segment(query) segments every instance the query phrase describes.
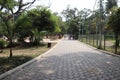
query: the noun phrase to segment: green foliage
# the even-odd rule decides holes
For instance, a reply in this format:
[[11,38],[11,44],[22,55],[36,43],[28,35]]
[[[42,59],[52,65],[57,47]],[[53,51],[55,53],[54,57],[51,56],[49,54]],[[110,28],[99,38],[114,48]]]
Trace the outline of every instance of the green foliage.
[[59,22],[59,18],[55,15],[53,13],[50,18],[50,20],[53,26],[55,34],[56,33],[62,32],[61,31],[61,30],[58,23]]
[[4,22],[4,21],[1,22],[1,26],[0,27],[1,27],[0,31],[2,32],[2,35],[6,36],[8,39],[9,41],[11,37],[12,38],[14,36],[15,28],[14,24],[11,20],[7,20],[7,21]]
[[117,7],[117,1],[119,0],[107,0],[106,8],[106,12],[109,13],[112,9],[113,7]]
[[16,23],[17,17],[24,11],[32,5],[35,1],[36,0],[32,0],[34,1],[24,3],[23,0],[0,0],[0,18],[2,25],[2,29],[4,33],[3,35],[4,35],[8,38],[10,46],[10,57],[12,57],[12,45],[11,47],[12,43],[12,40],[14,37],[16,33],[16,29],[15,31],[16,27],[15,25]]
[[53,32],[57,33],[61,31],[58,23],[59,21],[58,17],[56,15],[52,14],[50,10],[48,8],[40,6],[39,6],[34,9],[32,9],[28,11],[25,13],[24,13],[17,19],[16,23],[17,29],[16,27],[17,31],[18,35],[19,33],[20,38],[31,37],[33,42],[35,42],[37,44],[41,43],[40,42],[40,41],[46,33],[46,32],[50,32],[55,33]]
[[67,26],[68,26],[67,31],[67,33],[75,35],[78,35],[79,25],[79,21],[80,21],[79,17],[81,17],[77,15],[78,11],[77,8],[71,9],[69,5],[66,10],[63,10],[62,15],[65,17]]
[[66,24],[64,24],[66,23],[60,20],[59,23],[61,32],[59,33],[64,34],[66,33],[68,28]]
[[61,31],[58,23],[59,21],[58,17],[56,15],[52,14],[50,10],[48,8],[40,6],[39,6],[34,9],[32,9],[28,11],[27,12],[22,14],[17,20],[16,25],[17,27],[16,28],[18,35],[19,33],[20,38],[30,37],[33,38],[33,36],[36,40],[36,42],[38,38],[38,40],[40,39],[36,36],[38,36],[42,38],[42,35],[39,34],[43,34],[40,32],[47,31],[45,32],[50,32],[55,33],[53,32],[57,33]]
[[117,53],[117,47],[118,49],[120,38],[119,40],[120,32],[120,8],[115,8],[112,12],[109,18],[108,24],[108,28],[112,29],[114,31],[115,35],[116,42],[115,47],[115,53]]
[[0,39],[0,48],[6,47],[8,44],[8,42],[2,39]]
[[80,11],[76,8],[71,9],[69,5],[66,10],[63,10],[62,15],[65,17],[67,26],[68,26],[67,31],[68,34],[70,34],[74,35],[77,40],[77,38],[79,33],[79,29],[83,29],[80,31],[84,30],[83,32],[85,33],[85,31],[87,25],[86,24],[86,20],[90,14],[91,11],[88,9],[86,9],[86,8]]
[[46,34],[46,31],[43,31],[39,32],[38,29],[32,29],[32,31],[31,31],[33,35],[34,39],[34,43],[37,45],[41,44],[40,43],[40,39],[41,41]]
[[17,3],[15,0],[0,0],[0,4],[2,8],[3,7],[7,9],[13,9],[15,5],[16,7]]
[[39,30],[40,31],[46,31],[51,32],[60,31],[58,30],[57,30],[59,26],[58,25],[58,20],[57,16],[53,15],[49,9],[45,7],[38,6],[37,8],[36,6],[36,8],[29,11],[28,11],[27,15],[29,16],[32,21],[32,26],[33,26]]
[[15,26],[16,24],[16,32],[19,36],[20,39],[22,39],[31,35],[31,29],[33,29],[32,23],[32,19],[28,16],[26,15],[28,14],[24,13],[23,14],[19,16],[17,20]]
[[119,33],[120,31],[120,8],[116,9],[115,8],[109,18],[108,24],[108,28],[111,28],[109,29],[115,30],[113,31]]

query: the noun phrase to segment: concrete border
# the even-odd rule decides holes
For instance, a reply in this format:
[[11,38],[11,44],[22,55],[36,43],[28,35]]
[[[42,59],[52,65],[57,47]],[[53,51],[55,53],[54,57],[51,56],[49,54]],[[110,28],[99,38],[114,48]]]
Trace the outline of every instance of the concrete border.
[[4,79],[5,77],[11,75],[11,74],[17,72],[15,71],[19,71],[28,65],[33,63],[37,61],[45,55],[52,51],[60,42],[60,41],[63,39],[59,40],[57,44],[52,48],[46,52],[35,58],[19,66],[8,71],[0,75],[0,80]]
[[110,55],[117,57],[119,57],[120,59],[120,55],[115,54],[111,52],[99,49],[90,45],[80,41],[79,42],[86,45],[91,48],[99,51],[107,54]]

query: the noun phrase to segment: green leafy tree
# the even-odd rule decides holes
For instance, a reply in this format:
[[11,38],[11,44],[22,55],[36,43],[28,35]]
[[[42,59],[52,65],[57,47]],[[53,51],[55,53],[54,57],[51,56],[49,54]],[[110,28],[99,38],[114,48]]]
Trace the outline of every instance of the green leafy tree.
[[31,16],[30,18],[27,14],[28,13],[24,13],[20,15],[17,20],[15,25],[17,26],[16,31],[19,36],[20,37],[18,37],[20,42],[24,42],[24,38],[31,36],[32,36],[31,28],[32,29],[33,29],[32,22]]
[[29,41],[36,43],[36,44],[38,43],[39,45],[39,42],[42,37],[43,32],[49,32],[47,33],[51,32],[55,32],[56,33],[61,31],[58,23],[58,17],[56,15],[52,14],[52,13],[48,8],[41,6],[39,6],[26,12],[18,18],[16,26],[17,24],[18,28],[17,26],[18,34],[21,36],[20,39],[22,38],[23,39],[26,37],[31,37],[31,40]]
[[61,13],[66,20],[65,23],[66,21],[67,29],[67,33],[70,34],[74,35],[75,39],[77,39],[78,38],[79,30],[80,16],[78,14],[78,9],[76,8],[71,9],[69,5],[65,11],[64,9],[62,13]]
[[109,14],[113,7],[117,7],[118,5],[117,4],[118,0],[107,0],[106,8],[106,12]]
[[111,14],[109,18],[108,24],[108,28],[113,30],[115,34],[116,41],[115,48],[115,53],[117,53],[117,48],[119,43],[120,31],[120,8],[116,8],[118,9],[114,9]]
[[1,48],[0,53],[4,52],[3,51],[3,48],[7,46],[7,41],[3,39],[0,38],[0,50]]
[[99,30],[100,21],[99,23],[100,19],[100,14],[98,10],[96,10],[93,15],[94,16],[93,21],[94,19],[94,26],[96,26],[95,29],[96,27],[95,31],[96,29],[95,33],[96,31],[96,40],[97,38],[96,43],[97,47],[98,46],[99,34],[98,36]]
[[20,13],[24,11],[30,7],[36,0],[32,0],[31,2],[25,2],[22,0],[0,0],[0,18],[2,22],[3,27],[0,28],[3,28],[6,34],[3,35],[7,36],[8,40],[9,40],[10,50],[10,56],[8,57],[12,57],[12,44],[13,44],[12,40],[14,36],[16,27],[15,25],[17,17],[21,14]]
[[[87,27],[91,25],[90,24],[91,19],[88,19],[91,13],[91,10],[89,9],[84,8],[83,10],[79,11],[79,13],[81,20],[81,27],[80,25],[81,33],[82,35],[86,34],[86,43],[88,40],[87,39],[88,33],[90,33],[90,31],[89,30],[91,29],[87,29],[91,27]],[[82,39],[82,36],[81,37]]]
[[53,14],[52,13],[48,8],[40,6],[38,6],[38,7],[29,11],[28,11],[27,15],[32,19],[32,26],[36,27],[39,31],[44,31],[53,32],[57,30],[58,28],[59,30],[58,20],[57,16],[56,16]]

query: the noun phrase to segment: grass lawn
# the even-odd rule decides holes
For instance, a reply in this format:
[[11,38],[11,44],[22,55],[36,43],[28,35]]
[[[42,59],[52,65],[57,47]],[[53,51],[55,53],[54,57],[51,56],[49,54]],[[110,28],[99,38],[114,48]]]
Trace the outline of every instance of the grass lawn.
[[[0,74],[1,74],[7,71],[20,65],[36,57],[49,50],[51,48],[47,48],[47,44],[42,44],[42,45],[37,47],[35,46],[22,46],[21,48],[21,46],[14,48],[13,49],[13,57],[12,58],[8,58],[9,56],[9,49],[4,49],[3,53],[0,53]],[[53,46],[57,43],[52,43],[52,48]]]
[[[105,44],[106,44],[105,49],[107,51],[114,53],[115,51],[115,46],[114,48],[115,40],[109,40],[111,39],[105,41],[107,42]],[[95,42],[93,46],[93,40],[91,38],[90,40],[90,44],[88,41],[87,45],[88,44],[92,46],[97,48],[96,39],[94,42]],[[118,53],[116,54],[120,55],[120,47],[118,47]],[[84,38],[83,37],[82,42],[86,43],[86,39]],[[104,43],[102,41],[102,49],[104,50]]]

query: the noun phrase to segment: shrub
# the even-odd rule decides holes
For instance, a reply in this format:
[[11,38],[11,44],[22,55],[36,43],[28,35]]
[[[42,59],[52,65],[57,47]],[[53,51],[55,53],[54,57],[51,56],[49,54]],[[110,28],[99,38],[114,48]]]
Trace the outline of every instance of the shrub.
[[0,46],[2,47],[6,47],[8,44],[8,42],[3,39],[0,39]]
[[8,43],[8,42],[3,39],[0,39],[0,47],[1,51],[0,52],[3,52],[3,48],[6,47],[7,47]]

